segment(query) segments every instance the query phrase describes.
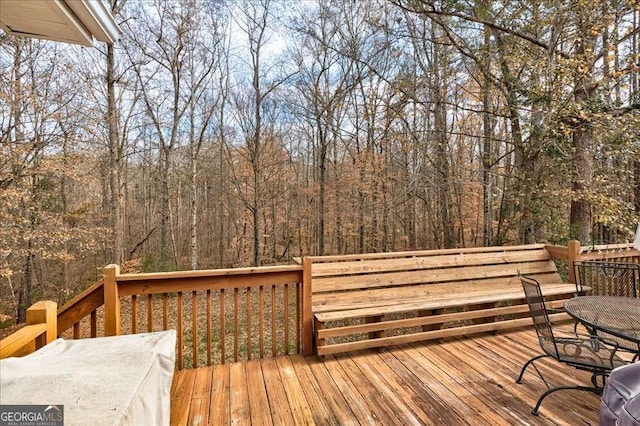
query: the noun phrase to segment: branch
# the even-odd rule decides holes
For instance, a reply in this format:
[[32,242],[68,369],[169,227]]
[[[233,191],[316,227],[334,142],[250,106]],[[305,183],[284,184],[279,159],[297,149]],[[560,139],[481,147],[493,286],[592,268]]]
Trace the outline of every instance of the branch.
[[129,253],[129,257],[131,260],[131,258],[136,251],[147,241],[148,241],[158,226],[157,225],[153,227],[141,241],[137,243]]
[[[488,20],[475,17],[458,12],[452,11],[447,11],[440,9],[436,9],[434,5],[424,1],[425,6],[429,6],[430,9],[423,8],[419,9],[403,5],[403,0],[390,0],[390,2],[405,11],[412,13],[418,13],[425,14],[429,16],[434,15],[454,17],[471,22],[485,25],[495,30],[509,34],[549,51],[550,49],[549,45],[538,39],[532,36],[513,29],[509,28]],[[567,59],[570,56],[560,50],[556,52]]]

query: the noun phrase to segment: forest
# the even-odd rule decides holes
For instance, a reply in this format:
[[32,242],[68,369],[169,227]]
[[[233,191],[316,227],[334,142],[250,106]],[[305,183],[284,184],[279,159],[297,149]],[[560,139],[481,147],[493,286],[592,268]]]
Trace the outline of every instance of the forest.
[[122,32],[116,44],[85,47],[0,35],[0,314],[13,322],[23,320],[26,307],[45,297],[63,303],[99,276],[104,265],[137,259],[145,271],[231,267],[289,263],[294,256],[520,244],[536,242],[564,243],[575,238],[585,244],[630,242],[640,217],[640,0],[300,0],[107,0]]

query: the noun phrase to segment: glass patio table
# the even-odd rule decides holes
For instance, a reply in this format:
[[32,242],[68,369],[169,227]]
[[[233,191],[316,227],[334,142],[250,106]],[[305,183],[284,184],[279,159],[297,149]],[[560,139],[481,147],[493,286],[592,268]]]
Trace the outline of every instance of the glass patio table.
[[640,355],[640,299],[629,297],[603,296],[579,296],[566,301],[564,305],[567,313],[572,317],[585,325],[590,332],[604,338],[614,340],[621,349],[625,349]]

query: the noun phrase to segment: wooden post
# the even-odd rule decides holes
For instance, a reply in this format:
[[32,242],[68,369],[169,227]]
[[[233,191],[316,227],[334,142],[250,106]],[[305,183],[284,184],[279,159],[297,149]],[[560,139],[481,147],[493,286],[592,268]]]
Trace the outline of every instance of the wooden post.
[[105,267],[103,272],[104,305],[104,313],[105,319],[104,330],[105,336],[109,336],[120,335],[120,302],[117,284],[117,275],[119,275],[119,266],[112,264]]
[[580,260],[580,251],[581,245],[580,241],[576,240],[570,240],[568,243],[568,279],[570,283],[576,283],[576,280],[574,268],[574,261]]
[[32,325],[44,323],[46,324],[46,332],[36,338],[35,349],[38,349],[51,342],[57,338],[57,304],[52,301],[38,301],[26,310],[26,325]]
[[314,353],[313,342],[313,323],[312,300],[312,260],[308,257],[303,257],[303,280],[302,285],[303,289],[302,312],[302,325],[303,347],[303,356],[310,356]]

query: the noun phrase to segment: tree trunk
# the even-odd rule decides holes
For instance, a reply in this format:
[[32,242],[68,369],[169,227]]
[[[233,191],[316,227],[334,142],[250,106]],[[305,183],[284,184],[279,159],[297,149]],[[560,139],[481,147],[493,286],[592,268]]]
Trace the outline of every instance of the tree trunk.
[[[589,244],[591,237],[591,203],[589,199],[593,177],[593,130],[589,121],[589,117],[585,118],[579,117],[572,133],[572,143],[573,151],[572,160],[573,164],[571,209],[570,210],[570,238],[578,239],[584,244]],[[588,113],[590,106],[593,101],[594,87],[592,83],[593,77],[593,69],[589,65],[591,61],[590,57],[595,48],[595,40],[591,30],[585,23],[587,10],[586,9],[579,11],[579,38],[576,45],[575,55],[578,69],[583,68],[584,72],[577,72],[575,78],[574,97],[575,107]]]
[[110,210],[111,214],[111,225],[113,236],[113,244],[112,259],[111,263],[121,264],[124,258],[123,237],[124,230],[122,221],[123,199],[121,180],[122,161],[123,161],[119,146],[120,139],[118,125],[119,121],[115,98],[115,79],[114,70],[115,66],[114,49],[113,44],[107,44],[107,51],[106,81],[107,87],[107,115],[108,129],[110,196],[112,205]]

